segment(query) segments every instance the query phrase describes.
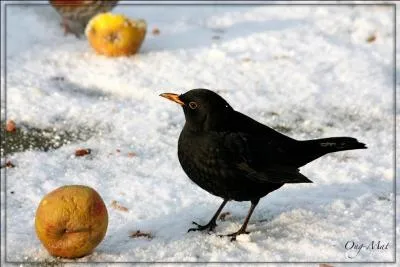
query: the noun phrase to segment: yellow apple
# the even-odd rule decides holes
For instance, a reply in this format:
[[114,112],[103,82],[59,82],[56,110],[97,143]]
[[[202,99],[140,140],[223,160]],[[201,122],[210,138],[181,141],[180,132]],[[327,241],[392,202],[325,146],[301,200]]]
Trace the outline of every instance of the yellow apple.
[[100,54],[112,57],[121,56],[128,56],[136,53],[139,49],[145,37],[147,25],[144,20],[133,20],[129,19],[124,16],[110,13],[100,13],[90,20],[86,28],[85,33],[91,45],[98,54]]
[[37,209],[35,219],[35,227],[38,238],[51,255],[59,257],[70,258],[77,258],[90,254],[103,239],[106,233],[108,224],[108,214],[107,209],[100,195],[93,189],[87,186],[79,185],[66,185],[55,190],[46,195],[41,201]]

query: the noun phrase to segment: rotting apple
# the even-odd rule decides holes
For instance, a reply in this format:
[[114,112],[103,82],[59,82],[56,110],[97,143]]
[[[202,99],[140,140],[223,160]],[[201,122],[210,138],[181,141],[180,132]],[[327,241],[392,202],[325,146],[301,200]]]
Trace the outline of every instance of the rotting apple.
[[35,227],[38,238],[51,255],[66,258],[78,258],[90,254],[103,239],[106,233],[108,225],[108,214],[107,209],[101,197],[93,188],[82,185],[67,185],[58,188],[45,196],[41,201],[37,209],[35,219]]
[[133,20],[121,15],[109,13],[100,13],[90,20],[86,28],[85,33],[93,49],[99,54],[111,57],[124,56],[128,56],[136,53],[139,49],[145,37],[147,26],[146,21],[141,19]]

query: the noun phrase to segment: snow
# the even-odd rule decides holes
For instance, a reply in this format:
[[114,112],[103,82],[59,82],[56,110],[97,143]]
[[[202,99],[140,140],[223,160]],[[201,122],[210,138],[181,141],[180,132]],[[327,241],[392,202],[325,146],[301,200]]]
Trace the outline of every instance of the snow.
[[[75,262],[305,262],[343,262],[378,262],[393,261],[395,256],[394,237],[399,228],[394,225],[393,107],[393,6],[337,6],[175,5],[171,6],[119,5],[113,12],[147,20],[148,32],[139,54],[126,58],[108,58],[96,55],[86,40],[63,35],[57,13],[48,5],[8,6],[6,16],[7,119],[13,119],[18,124],[42,129],[53,128],[62,131],[75,131],[83,127],[91,129],[92,134],[88,140],[74,141],[57,149],[46,152],[34,150],[15,153],[7,156],[17,167],[7,169],[7,179],[2,180],[2,227],[6,234],[1,247],[7,251],[5,260],[12,262],[32,261],[36,262],[71,261],[52,258],[41,245],[34,232],[34,215],[41,198],[57,187],[68,184],[83,184],[93,187],[103,197],[109,212],[109,226],[106,237],[93,254],[80,259]],[[183,112],[179,107],[158,96],[164,92],[182,93],[190,89],[203,87],[217,91],[236,109],[295,138],[302,139],[336,136],[352,136],[367,144],[369,149],[330,154],[301,168],[302,173],[315,183],[286,185],[261,200],[249,224],[250,235],[239,237],[236,243],[212,234],[195,232],[187,233],[192,221],[206,224],[222,200],[207,193],[191,182],[180,167],[177,157],[177,140],[184,122]],[[249,202],[230,202],[224,209],[232,214],[224,221],[219,221],[216,231],[220,234],[236,231],[241,225],[249,207]],[[356,256],[344,248],[347,241],[367,244],[372,241],[389,242],[388,250],[363,250]],[[73,157],[74,151],[80,147],[93,149],[89,157]],[[152,233],[154,239],[128,237],[135,230]],[[113,200],[128,208],[128,213],[111,207]],[[4,90],[2,86],[1,119],[5,121]],[[161,34],[155,37],[151,32],[154,27],[160,28]],[[365,40],[374,33],[376,40],[370,43]]]

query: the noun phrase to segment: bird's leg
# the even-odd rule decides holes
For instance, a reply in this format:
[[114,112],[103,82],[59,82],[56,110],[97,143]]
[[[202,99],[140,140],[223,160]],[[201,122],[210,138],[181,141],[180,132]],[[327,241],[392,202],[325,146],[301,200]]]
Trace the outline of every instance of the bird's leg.
[[72,31],[66,19],[64,18],[63,17],[61,23],[60,21],[60,26],[63,28],[64,32],[64,36],[68,35],[68,34],[72,33]]
[[188,231],[188,232],[193,231],[199,231],[208,230],[213,231],[217,225],[216,222],[217,219],[223,208],[226,204],[229,201],[226,199],[225,198],[223,202],[220,206],[209,222],[205,225],[201,225],[195,222],[191,222],[197,226],[197,228],[190,228]]
[[62,27],[64,31],[64,36],[68,36],[66,35],[71,34],[75,35],[76,38],[80,38],[83,30],[81,28],[83,27],[78,23],[80,22],[74,22],[65,18],[62,18],[62,22],[60,24]]
[[220,235],[220,237],[226,236],[231,237],[231,241],[235,241],[236,240],[236,236],[242,234],[249,234],[249,233],[246,229],[251,216],[255,208],[259,201],[259,199],[255,199],[257,200],[251,200],[251,206],[247,215],[242,226],[241,227],[238,231],[227,235]]

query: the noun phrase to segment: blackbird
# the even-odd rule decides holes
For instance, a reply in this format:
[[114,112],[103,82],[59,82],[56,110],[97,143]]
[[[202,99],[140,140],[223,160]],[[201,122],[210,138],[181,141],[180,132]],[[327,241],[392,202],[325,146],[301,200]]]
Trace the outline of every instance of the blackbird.
[[216,221],[226,203],[231,200],[240,201],[251,201],[251,206],[242,226],[238,231],[228,235],[234,241],[239,234],[247,234],[246,227],[253,212],[260,199],[275,190],[281,187],[286,183],[311,183],[313,182],[299,172],[300,167],[328,153],[339,151],[357,149],[365,149],[366,145],[350,137],[335,137],[302,141],[291,138],[270,128],[235,110],[218,94],[208,89],[193,89],[183,94],[165,93],[159,95],[182,105],[186,121],[178,140],[178,158],[183,169],[189,178],[203,189],[216,196],[223,198],[223,202],[206,226],[193,222],[198,227],[189,229],[189,231],[200,230],[206,230],[213,231],[216,226]]

